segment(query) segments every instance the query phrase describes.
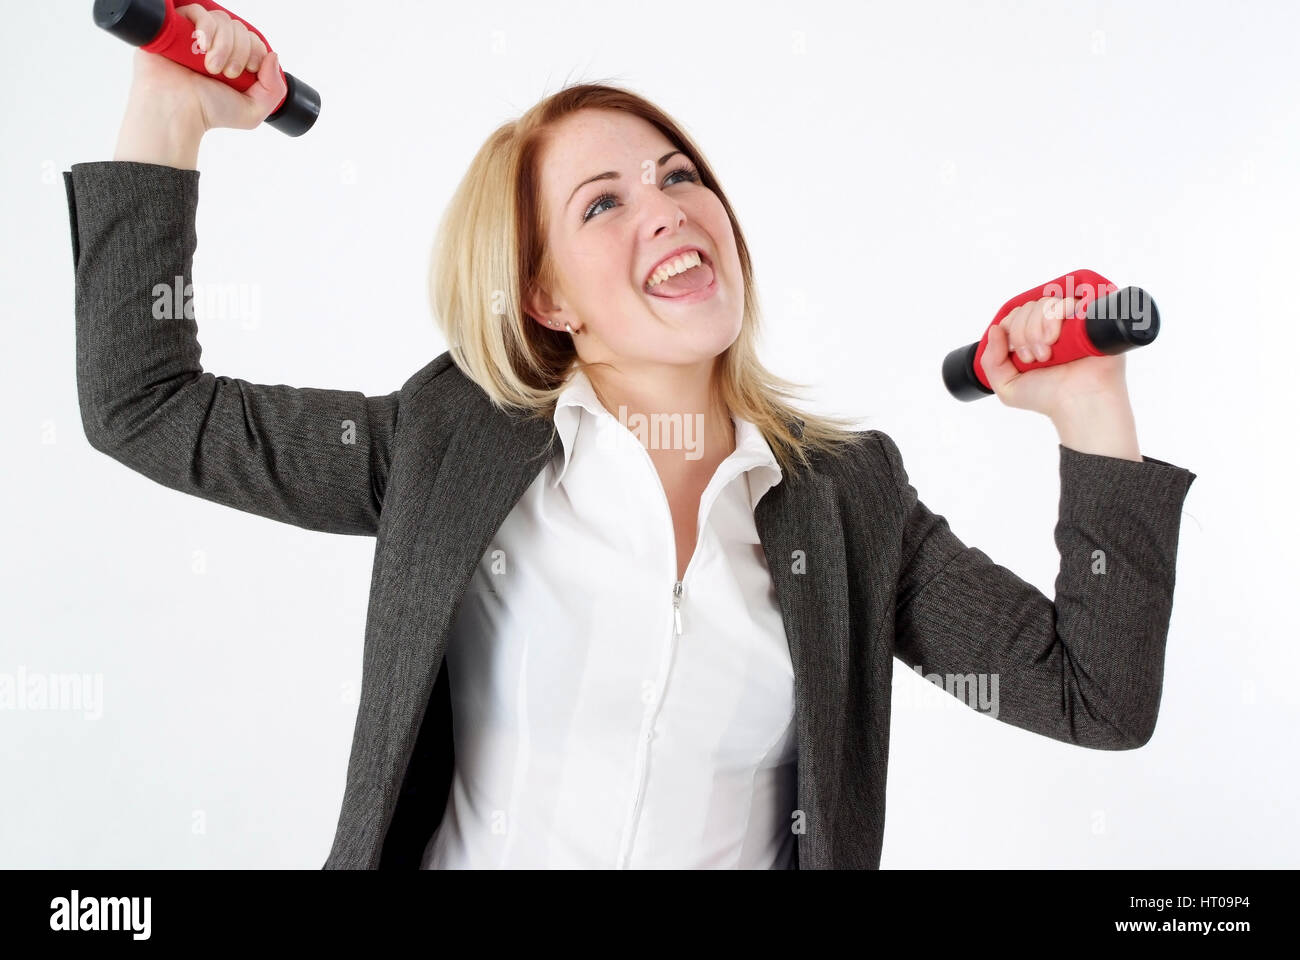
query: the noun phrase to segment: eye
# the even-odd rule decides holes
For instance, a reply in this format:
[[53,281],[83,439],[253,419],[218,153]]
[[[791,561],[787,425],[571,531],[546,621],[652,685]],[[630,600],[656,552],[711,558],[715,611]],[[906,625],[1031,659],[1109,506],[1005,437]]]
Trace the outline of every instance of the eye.
[[[682,176],[684,180],[678,182],[687,182],[700,183],[699,174],[691,166],[682,166],[670,172],[664,179],[664,184],[668,186],[668,181],[677,176]],[[609,192],[605,192],[595,199],[586,210],[583,217],[584,223],[592,219],[600,207],[617,199],[615,195]]]

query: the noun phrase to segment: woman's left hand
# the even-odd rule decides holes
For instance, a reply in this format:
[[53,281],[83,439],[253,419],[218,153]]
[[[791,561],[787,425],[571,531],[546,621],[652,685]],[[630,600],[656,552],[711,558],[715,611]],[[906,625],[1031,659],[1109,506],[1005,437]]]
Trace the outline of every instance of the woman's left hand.
[[1019,306],[990,328],[981,363],[995,394],[1006,406],[1040,412],[1054,420],[1069,407],[1097,400],[1127,400],[1127,387],[1125,379],[1125,355],[1082,357],[1064,364],[1021,371],[1012,364],[1010,346],[1015,345],[1018,358],[1027,363],[1050,359],[1051,348],[1059,336],[1064,317],[1074,314],[1077,304],[1076,298],[1045,297]]

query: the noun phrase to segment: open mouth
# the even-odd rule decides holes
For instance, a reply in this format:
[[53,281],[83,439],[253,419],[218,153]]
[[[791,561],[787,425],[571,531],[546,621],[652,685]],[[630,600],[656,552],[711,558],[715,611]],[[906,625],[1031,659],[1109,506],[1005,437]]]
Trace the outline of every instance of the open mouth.
[[643,286],[643,292],[662,300],[691,302],[709,296],[716,288],[716,278],[712,262],[701,250],[692,249],[674,257],[658,267],[651,275]]

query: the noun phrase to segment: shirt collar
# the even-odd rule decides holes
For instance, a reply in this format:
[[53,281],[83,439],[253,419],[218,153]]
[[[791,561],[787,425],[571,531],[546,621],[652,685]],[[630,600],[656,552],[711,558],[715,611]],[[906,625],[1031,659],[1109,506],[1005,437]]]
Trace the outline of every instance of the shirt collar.
[[[783,473],[765,437],[754,423],[732,415],[735,430],[736,448],[718,468],[733,474],[746,471],[751,510],[755,508],[762,496],[782,479]],[[599,400],[587,375],[580,368],[574,370],[565,388],[557,397],[553,420],[563,446],[563,459],[556,470],[551,486],[558,486],[571,462],[577,435],[583,420],[583,410],[589,412],[592,423],[601,416],[619,423]]]

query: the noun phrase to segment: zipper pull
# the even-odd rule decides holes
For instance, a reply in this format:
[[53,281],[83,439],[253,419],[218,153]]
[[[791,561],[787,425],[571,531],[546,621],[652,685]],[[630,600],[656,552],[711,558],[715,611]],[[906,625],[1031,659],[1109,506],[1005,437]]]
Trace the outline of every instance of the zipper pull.
[[682,633],[680,610],[680,599],[682,591],[682,581],[675,581],[673,592],[673,607],[675,630],[675,636],[681,637]]

